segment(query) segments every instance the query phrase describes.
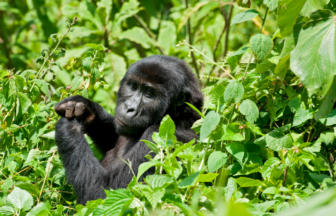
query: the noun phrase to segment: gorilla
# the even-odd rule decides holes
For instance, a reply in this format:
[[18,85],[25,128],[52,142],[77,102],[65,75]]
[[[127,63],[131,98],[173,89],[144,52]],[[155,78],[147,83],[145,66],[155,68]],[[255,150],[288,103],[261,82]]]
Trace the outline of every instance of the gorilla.
[[[151,152],[142,140],[152,141],[152,133],[158,131],[162,118],[166,115],[170,115],[176,126],[176,136],[177,140],[185,143],[197,137],[194,131],[190,129],[193,123],[201,117],[184,102],[190,103],[200,110],[203,104],[203,96],[200,90],[196,79],[191,70],[185,62],[176,58],[168,56],[155,55],[138,61],[130,66],[120,84],[120,88],[117,94],[117,104],[115,116],[108,113],[97,103],[80,96],[68,97],[55,105],[55,112],[61,116],[56,125],[55,138],[59,153],[65,168],[67,180],[73,187],[78,197],[78,203],[85,205],[87,201],[106,197],[104,189],[110,189],[125,188],[132,179],[133,175],[128,166],[121,159],[131,162],[135,174],[137,175],[139,164],[148,161],[144,156]],[[102,160],[98,161],[89,146],[84,135],[86,133],[104,155]],[[155,169],[153,168],[143,174],[140,180],[147,175],[154,174]]]

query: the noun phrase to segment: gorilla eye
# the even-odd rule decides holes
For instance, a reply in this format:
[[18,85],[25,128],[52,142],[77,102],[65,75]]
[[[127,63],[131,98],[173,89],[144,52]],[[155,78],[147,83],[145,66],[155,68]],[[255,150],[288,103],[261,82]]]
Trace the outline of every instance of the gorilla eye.
[[130,87],[133,91],[137,90],[137,86],[138,87],[136,83],[132,83]]
[[154,94],[153,90],[148,89],[145,93],[144,93],[146,97],[150,98],[154,96]]

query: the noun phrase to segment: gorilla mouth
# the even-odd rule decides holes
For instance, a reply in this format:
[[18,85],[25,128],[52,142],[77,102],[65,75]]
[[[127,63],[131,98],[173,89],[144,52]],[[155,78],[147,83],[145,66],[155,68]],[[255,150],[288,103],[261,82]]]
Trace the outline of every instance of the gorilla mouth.
[[122,121],[116,116],[115,116],[117,121],[122,125],[126,127],[129,127],[127,124]]

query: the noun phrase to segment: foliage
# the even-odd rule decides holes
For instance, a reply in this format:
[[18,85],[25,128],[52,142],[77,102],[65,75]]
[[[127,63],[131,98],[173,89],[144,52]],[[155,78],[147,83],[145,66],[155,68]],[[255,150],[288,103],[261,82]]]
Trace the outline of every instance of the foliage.
[[[335,204],[336,144],[336,111],[334,107],[336,87],[335,0],[298,0],[206,1],[184,1],[76,1],[4,1],[0,3],[0,124],[0,178],[0,215],[213,215],[317,215],[331,213]],[[196,110],[202,116],[192,127],[201,137],[186,143],[179,142],[174,135],[175,125],[169,116],[164,117],[158,133],[153,134],[154,142],[144,141],[157,156],[142,164],[126,189],[106,190],[107,199],[89,201],[86,206],[76,205],[76,198],[70,185],[66,183],[64,170],[54,142],[54,127],[58,118],[53,109],[53,105],[65,97],[77,94],[98,101],[113,114],[118,86],[127,66],[143,57],[154,54],[169,54],[185,60],[191,65],[203,88],[205,99],[203,110]],[[144,182],[137,181],[150,167],[156,167],[156,174],[144,178]],[[103,157],[88,138],[91,147],[97,158]],[[293,210],[291,206],[300,206]]]

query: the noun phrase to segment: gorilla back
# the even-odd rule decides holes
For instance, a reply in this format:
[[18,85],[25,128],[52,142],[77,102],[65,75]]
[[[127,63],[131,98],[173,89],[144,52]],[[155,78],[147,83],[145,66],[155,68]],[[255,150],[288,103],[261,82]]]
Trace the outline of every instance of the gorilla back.
[[[65,99],[55,105],[55,110],[61,117],[56,126],[56,141],[66,172],[68,182],[72,185],[78,197],[78,203],[85,204],[89,200],[106,197],[103,189],[114,188],[125,188],[132,179],[133,175],[129,168],[121,159],[131,162],[133,171],[137,174],[139,165],[148,160],[143,157],[151,151],[141,140],[152,140],[152,133],[158,131],[160,122],[165,115],[169,114],[176,124],[176,130],[175,135],[180,142],[187,142],[198,136],[190,128],[192,124],[201,117],[184,102],[189,103],[200,109],[203,103],[203,96],[197,85],[197,81],[189,67],[184,62],[173,57],[157,55],[145,58],[131,65],[126,74],[120,83],[120,88],[118,92],[117,106],[115,116],[110,115],[98,104],[80,96],[73,96]],[[95,144],[105,156],[101,161],[97,160],[88,145],[84,135],[85,133],[92,138]],[[154,173],[154,167],[142,175],[141,179],[147,175]]]

